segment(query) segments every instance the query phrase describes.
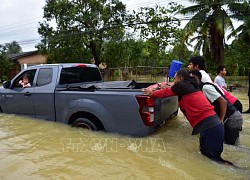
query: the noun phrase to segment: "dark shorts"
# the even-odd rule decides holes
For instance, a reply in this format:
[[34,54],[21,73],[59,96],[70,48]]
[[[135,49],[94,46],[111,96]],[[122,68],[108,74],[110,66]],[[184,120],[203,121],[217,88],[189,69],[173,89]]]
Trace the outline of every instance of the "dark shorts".
[[219,124],[213,127],[200,132],[200,150],[202,154],[213,160],[217,161],[221,161],[221,154],[223,150],[224,132],[224,128],[222,123]]
[[242,126],[243,122],[242,116],[240,112],[239,111],[235,111],[224,123],[225,133],[225,142],[226,144],[235,145],[239,137],[239,132]]

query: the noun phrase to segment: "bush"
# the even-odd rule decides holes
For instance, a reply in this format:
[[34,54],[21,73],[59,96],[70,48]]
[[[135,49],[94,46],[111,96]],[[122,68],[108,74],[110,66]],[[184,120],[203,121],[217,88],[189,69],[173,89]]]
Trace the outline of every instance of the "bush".
[[3,75],[1,81],[1,82],[8,81],[9,80],[7,76],[5,75]]

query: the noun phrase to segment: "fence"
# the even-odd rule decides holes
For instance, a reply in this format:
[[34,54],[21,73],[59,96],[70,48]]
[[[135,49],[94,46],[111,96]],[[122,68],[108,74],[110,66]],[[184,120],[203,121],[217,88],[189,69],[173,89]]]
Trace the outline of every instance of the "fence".
[[100,70],[103,75],[105,81],[120,80],[122,81],[123,80],[133,79],[137,81],[138,82],[161,82],[166,80],[169,69],[168,67],[162,67],[142,66],[138,66],[136,67],[127,67],[111,68],[103,70]]
[[[143,66],[139,66],[135,67],[120,67],[118,68],[100,69],[105,81],[112,81],[117,80],[121,81],[126,80],[131,80],[133,79],[138,82],[161,82],[166,81],[169,69],[168,67],[162,67]],[[232,85],[236,87],[245,87],[249,86],[248,80],[248,76],[226,76],[226,81],[228,85]],[[214,77],[216,76],[211,76],[212,79],[216,78]],[[250,69],[249,72],[250,74]]]

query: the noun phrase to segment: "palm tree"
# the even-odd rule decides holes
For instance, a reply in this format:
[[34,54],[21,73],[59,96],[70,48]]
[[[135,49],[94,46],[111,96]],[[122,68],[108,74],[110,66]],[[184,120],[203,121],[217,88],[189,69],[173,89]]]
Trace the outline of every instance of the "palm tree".
[[[246,50],[248,50],[249,52],[250,46],[250,16],[249,18],[250,10],[250,1],[247,2],[247,1],[242,4],[234,4],[229,8],[234,12],[234,16],[233,17],[238,20],[244,22],[236,29],[230,34],[229,35],[227,38],[232,38],[230,37],[235,36],[239,40],[244,43],[246,44]],[[248,56],[248,66],[250,63],[250,56]],[[250,52],[249,53],[250,55]]]
[[233,36],[237,36],[235,37],[242,39],[250,48],[250,16],[249,18],[250,10],[250,0],[249,2],[245,2],[242,4],[232,5],[230,8],[234,13],[233,19],[234,18],[238,20],[244,22],[236,29],[226,38],[230,38]]
[[10,43],[6,43],[7,54],[9,55],[16,54],[22,52],[22,48],[21,47],[18,43],[17,41],[13,41]]
[[234,29],[230,16],[229,11],[231,12],[229,8],[232,4],[238,4],[241,0],[190,0],[197,5],[190,6],[178,12],[185,15],[189,14],[193,16],[187,24],[185,28],[189,32],[193,32],[188,35],[193,35],[198,32],[201,32],[201,29],[207,29],[210,41],[211,57],[216,64],[220,65],[224,65],[224,58],[225,36],[225,30],[229,30],[233,31]]
[[243,24],[242,24],[234,31],[236,35],[237,38],[238,36],[238,38],[243,40],[243,42],[245,42],[249,47],[250,49],[250,17],[246,17],[246,18],[243,22]]
[[189,40],[192,45],[193,42],[197,42],[195,46],[194,47],[195,52],[201,53],[200,52],[202,51],[204,57],[208,60],[212,59],[211,58],[211,51],[210,47],[211,47],[210,43],[210,39],[209,30],[208,28],[199,28],[197,35],[193,37]]

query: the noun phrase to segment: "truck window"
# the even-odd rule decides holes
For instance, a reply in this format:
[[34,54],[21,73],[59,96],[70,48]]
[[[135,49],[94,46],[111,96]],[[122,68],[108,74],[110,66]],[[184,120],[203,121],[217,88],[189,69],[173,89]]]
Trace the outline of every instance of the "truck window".
[[13,83],[12,88],[22,87],[23,86],[19,83],[20,81],[21,80],[22,80],[24,76],[28,77],[29,82],[32,87],[33,85],[33,81],[35,76],[36,70],[37,69],[32,69],[34,70],[28,70],[24,72],[15,79]]
[[59,84],[67,84],[76,83],[89,82],[98,81],[102,81],[102,78],[98,69],[99,68],[87,67],[72,67],[68,68],[63,68],[61,71],[60,79]]
[[51,83],[52,82],[53,70],[52,68],[42,68],[41,70],[40,68],[37,79],[36,86],[43,86]]

